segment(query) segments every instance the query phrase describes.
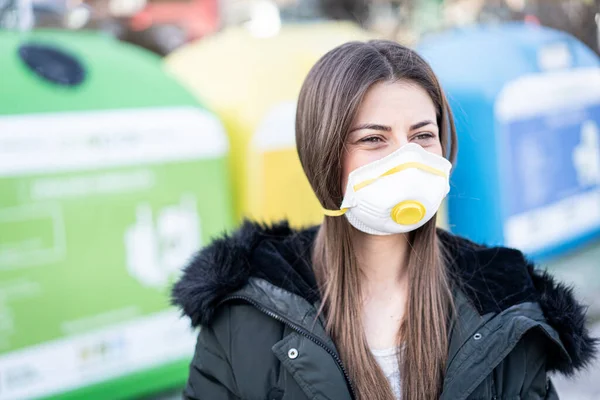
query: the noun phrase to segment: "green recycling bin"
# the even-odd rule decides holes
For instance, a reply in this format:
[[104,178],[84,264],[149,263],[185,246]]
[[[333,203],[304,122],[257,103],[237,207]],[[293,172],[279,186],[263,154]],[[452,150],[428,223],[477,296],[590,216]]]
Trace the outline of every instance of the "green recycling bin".
[[145,51],[95,34],[42,31],[27,33],[0,32],[0,274],[0,399],[119,399],[139,396],[184,383],[195,342],[195,334],[169,303],[169,287],[193,253],[215,235],[230,227],[233,221],[227,169],[228,142],[220,121],[163,71],[160,59]]

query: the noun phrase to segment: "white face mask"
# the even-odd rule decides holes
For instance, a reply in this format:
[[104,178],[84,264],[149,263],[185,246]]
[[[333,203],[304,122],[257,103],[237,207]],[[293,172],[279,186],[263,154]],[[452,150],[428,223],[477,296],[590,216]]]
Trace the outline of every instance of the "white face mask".
[[344,198],[339,210],[323,210],[327,216],[339,216],[344,215],[355,228],[368,234],[383,235],[410,232],[422,226],[434,216],[449,191],[449,176],[452,164],[444,158],[427,151],[417,144],[410,143],[385,157],[358,168],[350,173]]

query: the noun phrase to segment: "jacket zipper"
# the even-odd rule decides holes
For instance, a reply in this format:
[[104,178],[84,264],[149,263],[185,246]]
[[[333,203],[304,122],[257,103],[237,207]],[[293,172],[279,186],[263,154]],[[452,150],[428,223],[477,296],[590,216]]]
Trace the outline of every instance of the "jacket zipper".
[[218,305],[230,300],[242,300],[248,302],[261,312],[274,319],[284,324],[296,332],[307,338],[328,352],[336,362],[343,375],[350,390],[352,400],[356,399],[355,391],[348,374],[339,356],[328,345],[324,343],[318,338],[305,329],[289,321],[283,317],[262,306],[257,302],[250,298],[245,296],[236,295],[225,298]]

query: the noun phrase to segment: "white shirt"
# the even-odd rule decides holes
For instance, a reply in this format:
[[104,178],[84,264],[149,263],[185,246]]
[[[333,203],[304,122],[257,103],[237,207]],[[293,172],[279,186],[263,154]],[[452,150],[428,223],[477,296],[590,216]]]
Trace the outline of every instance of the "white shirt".
[[398,359],[399,350],[396,346],[392,348],[384,349],[371,349],[371,351],[384,373],[390,384],[396,400],[401,400],[401,383]]

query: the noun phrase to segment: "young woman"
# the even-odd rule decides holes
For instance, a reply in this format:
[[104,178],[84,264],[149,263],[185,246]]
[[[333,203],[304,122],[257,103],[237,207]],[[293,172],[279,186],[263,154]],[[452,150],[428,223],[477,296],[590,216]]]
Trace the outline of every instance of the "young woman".
[[585,327],[584,307],[575,300],[570,289],[554,281],[548,274],[535,270],[518,250],[482,247],[436,228],[435,215],[449,188],[450,163],[456,152],[456,138],[451,112],[438,81],[428,64],[412,50],[389,41],[350,42],[327,53],[311,70],[300,92],[296,123],[297,148],[304,171],[327,216],[319,227],[293,231],[285,222],[271,227],[247,222],[233,235],[216,240],[195,258],[173,290],[174,301],[201,328],[185,394],[187,399],[214,400],[236,399],[253,400],[301,399],[366,400],[557,399],[556,393],[547,375],[551,370],[569,374],[587,365],[593,357],[596,343]]

